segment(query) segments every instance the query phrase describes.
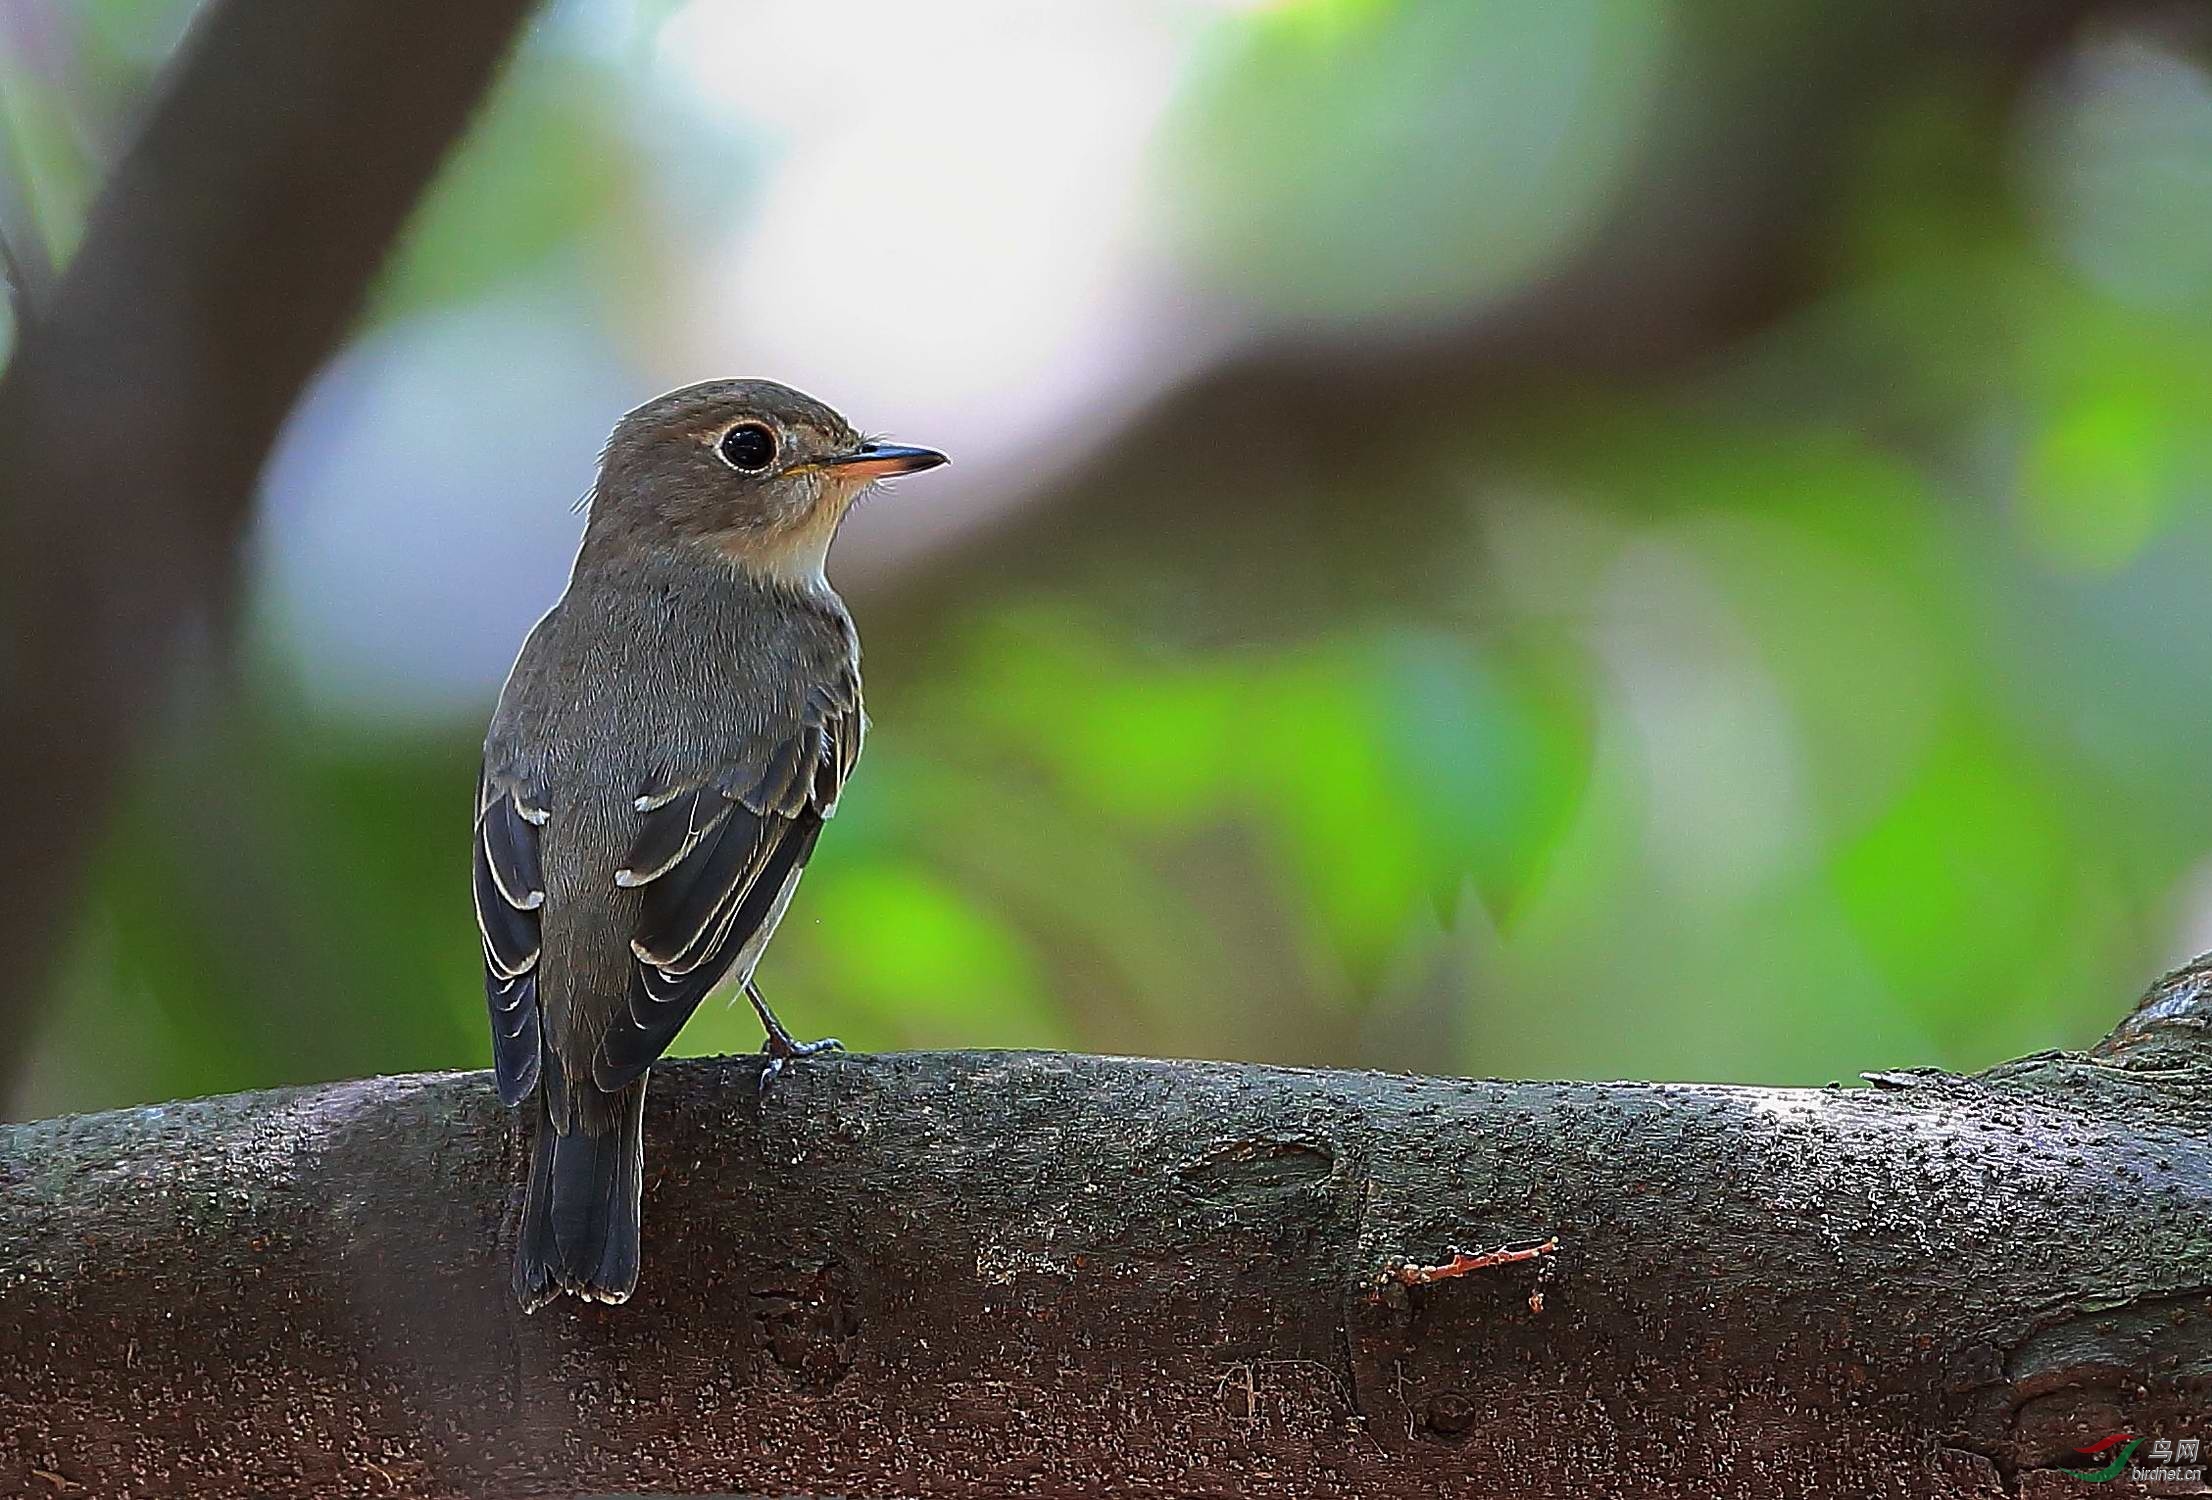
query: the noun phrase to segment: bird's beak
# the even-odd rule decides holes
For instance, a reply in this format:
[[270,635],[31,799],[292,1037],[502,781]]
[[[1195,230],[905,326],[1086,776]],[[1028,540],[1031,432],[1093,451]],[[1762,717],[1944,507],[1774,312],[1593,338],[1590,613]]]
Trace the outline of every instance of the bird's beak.
[[928,448],[869,443],[848,454],[820,461],[819,467],[844,476],[873,479],[920,472],[950,462],[945,454]]

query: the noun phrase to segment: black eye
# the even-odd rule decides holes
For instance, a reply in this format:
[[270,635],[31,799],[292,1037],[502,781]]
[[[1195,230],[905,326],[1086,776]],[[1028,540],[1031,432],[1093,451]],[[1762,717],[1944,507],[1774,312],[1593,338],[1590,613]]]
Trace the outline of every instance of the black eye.
[[758,472],[767,468],[776,456],[777,446],[774,434],[766,427],[757,423],[742,423],[733,427],[723,435],[718,444],[718,451],[723,460],[736,469],[745,472]]

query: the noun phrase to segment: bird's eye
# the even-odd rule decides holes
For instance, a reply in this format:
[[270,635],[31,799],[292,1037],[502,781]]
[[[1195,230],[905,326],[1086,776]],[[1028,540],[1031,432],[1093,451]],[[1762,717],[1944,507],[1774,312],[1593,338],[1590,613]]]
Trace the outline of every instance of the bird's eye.
[[776,459],[777,443],[774,434],[765,426],[758,423],[746,422],[732,427],[719,440],[717,451],[725,462],[741,472],[755,473],[765,469]]

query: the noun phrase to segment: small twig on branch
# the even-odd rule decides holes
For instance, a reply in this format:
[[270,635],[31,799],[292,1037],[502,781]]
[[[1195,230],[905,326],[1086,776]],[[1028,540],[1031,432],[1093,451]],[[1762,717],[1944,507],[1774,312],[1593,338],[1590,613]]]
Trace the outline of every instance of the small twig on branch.
[[1559,1247],[1557,1237],[1523,1246],[1503,1245],[1494,1250],[1471,1254],[1454,1249],[1446,1262],[1434,1265],[1424,1265],[1408,1260],[1385,1270],[1378,1278],[1378,1286],[1394,1283],[1406,1287],[1426,1285],[1499,1266],[1527,1261],[1556,1253]]

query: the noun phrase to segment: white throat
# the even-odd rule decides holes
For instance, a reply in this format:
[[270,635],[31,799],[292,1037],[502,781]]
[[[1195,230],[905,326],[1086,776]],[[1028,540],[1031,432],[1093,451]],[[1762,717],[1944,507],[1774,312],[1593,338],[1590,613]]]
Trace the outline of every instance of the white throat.
[[793,544],[757,561],[754,565],[756,571],[791,589],[803,592],[825,592],[829,587],[826,572],[826,561],[835,530],[833,526],[822,529],[819,535],[810,533],[796,539]]

